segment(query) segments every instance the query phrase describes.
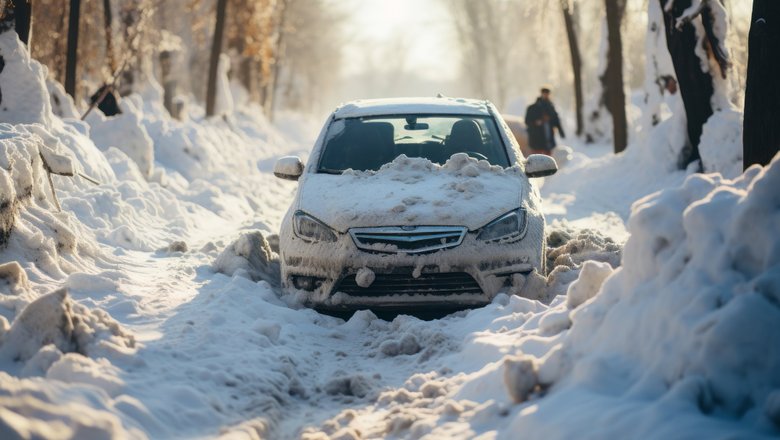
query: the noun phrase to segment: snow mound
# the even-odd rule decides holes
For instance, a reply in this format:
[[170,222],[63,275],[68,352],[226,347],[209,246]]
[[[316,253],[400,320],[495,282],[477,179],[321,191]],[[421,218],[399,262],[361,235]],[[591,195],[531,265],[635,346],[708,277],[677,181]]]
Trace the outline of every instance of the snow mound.
[[6,284],[11,292],[17,292],[29,289],[30,285],[26,272],[18,262],[14,261],[6,263],[0,264],[0,285]]
[[[613,397],[641,399],[649,404],[622,411],[620,426],[637,428],[639,420],[656,419],[660,423],[672,409],[698,435],[753,430],[778,433],[778,424],[771,428],[776,391],[780,388],[780,345],[762,343],[780,338],[780,237],[776,233],[780,218],[780,154],[767,168],[753,167],[732,182],[717,175],[692,175],[681,187],[656,193],[634,203],[629,224],[630,237],[624,248],[623,266],[609,278],[594,299],[571,314],[572,325],[559,353],[546,359],[559,373],[547,378],[556,382],[548,396],[538,402],[540,410],[531,415],[517,417],[511,427],[519,432],[531,432],[565,401],[575,402],[584,395],[607,402]],[[582,416],[606,431],[611,415],[595,406],[580,409]],[[556,427],[551,437],[568,437],[578,432],[574,425]],[[646,435],[658,435],[651,424],[644,424]],[[653,406],[656,402],[665,402],[666,410]],[[642,431],[633,431],[634,435],[643,436]]]
[[548,276],[546,286],[547,292],[542,296],[547,298],[546,304],[556,296],[566,294],[569,287],[579,276],[584,265],[600,262],[605,264],[612,268],[617,268],[621,265],[622,245],[617,243],[611,238],[591,229],[577,229],[564,221],[555,221],[548,227],[550,231],[547,237],[547,264]]
[[148,179],[152,174],[154,167],[154,144],[145,127],[142,123],[144,115],[132,98],[126,98],[119,102],[121,113],[107,118],[99,111],[93,111],[87,118],[90,128],[90,137],[97,147],[104,151],[112,147],[116,147],[134,161],[142,175]]
[[231,276],[240,274],[255,281],[263,280],[274,286],[278,286],[280,282],[280,270],[278,256],[271,249],[264,235],[258,231],[241,234],[238,239],[226,247],[213,263],[214,270]]
[[[4,62],[4,66],[0,72],[0,90],[2,90],[0,112],[0,121],[12,124],[23,124],[38,123],[50,125],[52,121],[53,115],[45,82],[46,68],[37,62],[31,59],[27,49],[20,41],[16,32],[3,32],[0,36],[0,57]],[[28,81],[18,81],[18,78],[28,78]]]
[[[67,390],[60,384],[38,380],[18,379],[8,375],[4,372],[0,372],[0,432],[3,438],[10,439],[102,439],[125,438],[146,438],[145,434],[135,429],[125,430],[119,417],[111,412],[110,403],[105,401],[105,396],[92,390],[79,390],[78,399],[73,399],[78,393],[71,388]],[[70,402],[62,403],[66,396],[71,396]]]
[[409,157],[403,154],[396,157],[393,161],[382,166],[378,171],[368,170],[364,171],[352,170],[346,170],[342,175],[355,176],[387,175],[397,181],[417,181],[420,177],[415,175],[414,172],[427,172],[434,171],[459,176],[476,177],[483,173],[502,174],[510,174],[518,172],[519,168],[515,167],[504,170],[502,166],[492,165],[487,161],[473,158],[464,153],[455,153],[442,166],[423,158]]
[[64,175],[74,175],[75,166],[72,160],[58,143],[46,145],[43,138],[36,133],[41,128],[34,126],[0,124],[0,132],[3,136],[0,140],[0,247],[7,243],[16,222],[22,204],[33,200],[45,208],[53,210],[54,206],[51,195],[51,188],[47,175],[48,170]]
[[373,380],[361,374],[346,375],[333,378],[324,385],[323,389],[327,394],[332,395],[353,396],[359,398],[363,398],[371,394],[375,386]]
[[0,340],[0,361],[24,362],[34,358],[42,348],[52,344],[60,353],[79,353],[86,356],[104,355],[108,353],[131,352],[135,346],[135,338],[123,328],[105,312],[99,309],[91,310],[82,305],[73,302],[69,297],[66,289],[61,289],[40,297],[25,307],[13,321]]
[[706,172],[719,173],[728,178],[737,178],[741,173],[743,168],[742,113],[733,109],[716,110],[703,127],[699,147],[703,168]]
[[574,308],[578,307],[591,298],[594,297],[603,284],[607,277],[611,275],[614,271],[612,267],[606,263],[600,263],[596,261],[586,261],[583,265],[578,277],[568,288],[567,293],[567,304],[569,308]]

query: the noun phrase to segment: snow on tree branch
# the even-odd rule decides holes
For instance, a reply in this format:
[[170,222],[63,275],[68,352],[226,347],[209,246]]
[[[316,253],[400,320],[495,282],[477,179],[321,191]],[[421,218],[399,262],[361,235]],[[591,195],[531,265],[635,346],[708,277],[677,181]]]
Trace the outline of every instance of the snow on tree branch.
[[[707,0],[693,0],[691,6],[683,12],[681,16],[677,17],[675,26],[677,30],[681,30],[684,25],[688,23],[701,14]],[[674,2],[673,0],[667,3],[666,12],[670,12]]]
[[[722,78],[726,79],[726,72],[731,68],[731,61],[730,56],[725,44],[728,31],[728,25],[727,12],[721,0],[691,0],[691,6],[687,8],[678,16],[674,18],[674,26],[677,31],[681,31],[684,26],[692,22],[696,17],[701,17],[702,22],[707,41],[714,57],[719,66]],[[665,13],[672,14],[675,0],[668,0],[664,6]]]

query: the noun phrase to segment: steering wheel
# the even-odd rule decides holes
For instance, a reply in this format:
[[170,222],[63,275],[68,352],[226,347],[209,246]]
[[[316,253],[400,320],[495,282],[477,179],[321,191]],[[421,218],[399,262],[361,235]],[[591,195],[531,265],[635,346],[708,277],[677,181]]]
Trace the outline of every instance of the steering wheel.
[[486,160],[487,162],[488,158],[486,156],[481,153],[473,151],[466,151],[468,152],[464,152],[469,156],[475,158],[479,160]]

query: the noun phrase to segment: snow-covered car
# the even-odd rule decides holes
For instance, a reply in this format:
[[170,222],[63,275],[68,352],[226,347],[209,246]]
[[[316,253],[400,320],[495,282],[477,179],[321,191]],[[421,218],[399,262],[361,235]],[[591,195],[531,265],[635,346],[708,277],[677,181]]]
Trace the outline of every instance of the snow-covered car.
[[520,290],[531,272],[544,273],[545,255],[544,218],[540,210],[540,196],[528,178],[551,175],[558,170],[553,158],[537,154],[524,158],[503,119],[491,102],[449,98],[401,98],[357,101],[340,106],[329,117],[305,166],[297,156],[278,159],[273,172],[277,177],[300,181],[296,196],[279,230],[282,286],[285,292],[301,296],[302,302],[320,309],[403,308],[411,306],[466,307],[486,305],[502,290]]

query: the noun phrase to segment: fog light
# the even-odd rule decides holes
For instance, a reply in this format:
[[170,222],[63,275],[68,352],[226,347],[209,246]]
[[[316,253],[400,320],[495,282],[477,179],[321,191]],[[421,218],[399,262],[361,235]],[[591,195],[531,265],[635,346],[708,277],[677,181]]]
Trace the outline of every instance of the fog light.
[[294,287],[299,290],[312,291],[319,287],[322,283],[324,279],[322,278],[310,276],[300,276],[296,275],[291,277],[292,281]]

